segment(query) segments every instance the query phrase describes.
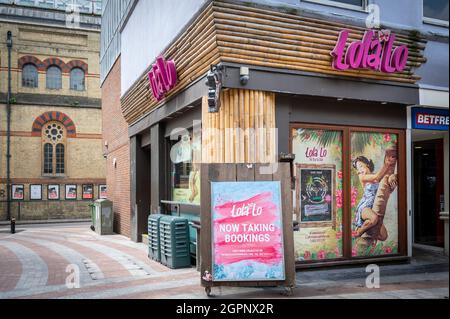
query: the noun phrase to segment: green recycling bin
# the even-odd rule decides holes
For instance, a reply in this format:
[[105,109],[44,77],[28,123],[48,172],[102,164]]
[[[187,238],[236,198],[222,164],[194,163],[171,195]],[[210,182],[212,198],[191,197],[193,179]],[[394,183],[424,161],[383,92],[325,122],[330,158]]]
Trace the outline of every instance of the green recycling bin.
[[91,213],[91,225],[90,227],[92,231],[95,231],[95,207],[94,203],[90,203],[89,206]]
[[184,218],[169,216],[165,216],[160,219],[160,235],[161,263],[166,266],[173,269],[184,268],[191,267],[190,246],[189,229],[188,219]]
[[157,214],[151,214],[148,218],[148,257],[153,260],[160,262],[161,258],[160,241],[160,219],[165,215]]

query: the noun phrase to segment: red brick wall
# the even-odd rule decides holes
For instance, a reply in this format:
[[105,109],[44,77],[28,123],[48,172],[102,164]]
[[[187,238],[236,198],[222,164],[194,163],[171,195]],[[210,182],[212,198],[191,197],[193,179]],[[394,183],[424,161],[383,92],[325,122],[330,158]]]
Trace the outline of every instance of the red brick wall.
[[[107,162],[107,179],[108,195],[109,199],[113,201],[115,216],[115,224],[114,231],[130,238],[130,150],[128,134],[128,126],[121,112],[120,99],[121,86],[120,59],[119,57],[102,86],[102,109],[103,131],[103,141],[108,143],[108,147],[103,147],[108,155]],[[114,159],[117,165],[114,168]]]

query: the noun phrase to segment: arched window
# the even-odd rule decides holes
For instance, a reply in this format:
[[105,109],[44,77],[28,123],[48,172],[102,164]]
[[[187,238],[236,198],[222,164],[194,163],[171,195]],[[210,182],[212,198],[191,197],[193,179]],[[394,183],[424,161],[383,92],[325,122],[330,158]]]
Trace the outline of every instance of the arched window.
[[66,173],[66,166],[65,162],[66,156],[66,129],[62,123],[56,121],[52,121],[45,124],[42,129],[43,149],[43,173],[46,175],[62,175]]
[[64,162],[65,156],[65,148],[64,144],[57,144],[56,147],[56,174],[64,174],[65,172],[65,160]]
[[61,70],[59,67],[55,66],[50,66],[47,70],[46,81],[47,85],[47,89],[61,89],[62,87],[62,75]]
[[49,143],[45,143],[44,146],[44,174],[53,174],[53,145]]
[[75,68],[71,70],[70,75],[70,89],[73,90],[80,91],[84,91],[85,89],[85,75],[84,71],[80,68]]
[[22,71],[22,85],[23,87],[36,88],[38,87],[38,71],[36,66],[32,64],[27,64],[23,66]]

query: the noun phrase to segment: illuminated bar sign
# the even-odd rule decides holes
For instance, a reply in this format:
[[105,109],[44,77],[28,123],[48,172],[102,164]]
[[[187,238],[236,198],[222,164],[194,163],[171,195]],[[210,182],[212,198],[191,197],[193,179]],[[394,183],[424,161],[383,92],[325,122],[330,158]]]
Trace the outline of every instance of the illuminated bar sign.
[[169,91],[174,88],[177,83],[177,75],[175,62],[173,60],[167,61],[161,56],[156,59],[156,61],[152,67],[151,71],[147,74],[150,82],[150,86],[154,97],[158,101],[162,100]]
[[402,72],[405,68],[408,60],[409,52],[408,47],[404,45],[394,48],[393,46],[396,38],[395,34],[393,34],[388,30],[375,31],[373,30],[366,31],[362,40],[353,42],[348,47],[346,51],[345,49],[349,34],[349,30],[342,30],[339,35],[338,41],[335,48],[331,53],[333,60],[333,68],[340,71],[352,69],[370,69],[387,73]]
[[419,108],[412,108],[412,128],[414,129],[431,130],[448,131],[449,127],[449,109]]

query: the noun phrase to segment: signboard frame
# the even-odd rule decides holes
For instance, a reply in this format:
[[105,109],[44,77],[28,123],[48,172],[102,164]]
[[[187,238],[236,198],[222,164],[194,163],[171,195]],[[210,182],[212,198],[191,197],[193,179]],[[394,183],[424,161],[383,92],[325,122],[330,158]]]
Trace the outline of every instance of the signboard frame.
[[[280,182],[275,181],[242,181],[238,182],[211,182],[211,193],[214,195],[215,188],[220,188],[222,184],[228,192],[235,187],[242,187],[245,189],[251,189],[252,187],[259,188],[261,192],[265,188],[267,193],[272,185],[275,189],[273,191],[277,193],[271,198],[273,204],[277,206],[278,214],[277,219],[273,225],[277,222],[279,223],[280,233],[280,241],[281,251],[284,251],[284,247],[283,232],[284,232],[283,225],[281,202],[281,186]],[[254,278],[242,279],[239,281],[268,281],[279,280],[281,281],[286,279],[284,254],[281,258],[281,267],[282,269],[280,278]],[[212,224],[211,228],[212,232],[211,236],[213,240],[211,241],[212,257],[213,265],[216,265],[217,251],[215,247],[215,228]],[[221,204],[213,202],[218,197],[212,195],[212,207],[213,214],[212,223],[214,224],[219,218],[215,219],[214,207]],[[236,201],[244,201],[261,194],[261,193],[249,192],[251,194],[246,194],[245,197]],[[212,274],[213,279],[217,282],[225,282],[230,280],[224,279],[215,278],[216,267],[213,267]],[[244,260],[248,263],[252,263],[254,261],[248,257]],[[240,224],[236,223],[232,225],[238,225],[239,229]],[[279,242],[271,243],[272,244],[277,245]],[[250,243],[248,246],[252,246]],[[234,262],[235,264],[239,262]]]
[[[102,184],[98,185],[98,193],[99,199],[108,199],[107,189],[107,185],[105,184]],[[106,195],[104,196],[102,196],[102,189],[103,187],[106,188],[106,192],[105,190]]]
[[[76,201],[78,198],[78,186],[75,184],[66,184],[65,187],[65,200],[70,201]],[[70,187],[74,187],[75,189],[75,198],[72,198],[68,197],[68,188]]]
[[[272,173],[270,164],[201,164],[201,187],[202,191],[201,206],[201,227],[200,238],[196,238],[200,245],[200,269],[201,283],[204,288],[207,295],[210,296],[213,287],[227,286],[230,287],[284,287],[288,295],[292,293],[296,285],[296,281],[293,234],[293,218],[290,163],[277,163],[272,166],[273,170]],[[212,275],[213,260],[212,251],[212,241],[211,186],[211,182],[240,182],[243,181],[279,181],[281,185],[281,206],[283,231],[285,280],[221,281],[214,281]]]
[[[297,173],[296,174],[296,212],[299,224],[305,227],[331,227],[336,230],[336,206],[334,200],[336,193],[336,166],[327,164],[319,165],[321,164],[296,164]],[[331,187],[328,188],[331,190],[331,207],[330,211],[331,215],[330,221],[302,221],[302,208],[301,191],[302,172],[303,170],[318,171],[324,170],[331,171]]]
[[[60,185],[58,184],[49,184],[47,187],[47,199],[50,200],[60,200],[61,196],[60,191]],[[50,190],[51,188],[55,188],[57,193],[57,197],[55,198],[50,198]]]
[[[83,184],[82,187],[81,192],[82,190],[82,200],[94,200],[95,193],[94,189],[94,185],[92,184]],[[86,194],[89,194],[84,190],[88,187],[92,188],[91,189],[91,197],[87,197]]]
[[[43,199],[43,188],[42,184],[31,184],[29,185],[30,199],[32,201],[39,201]],[[33,188],[38,188],[39,190],[40,197],[39,198],[35,197],[33,197]]]
[[441,131],[448,131],[450,125],[444,124],[445,125],[437,124],[417,124],[417,116],[422,113],[424,114],[443,117],[449,117],[449,109],[445,109],[417,107],[413,107],[411,110],[411,125],[412,129],[428,130]]
[[[25,188],[23,184],[12,184],[11,187],[11,197],[12,201],[23,201],[25,198]],[[15,190],[18,190],[16,189],[20,189],[22,190],[21,194],[21,198],[16,198],[14,194],[15,194]]]

